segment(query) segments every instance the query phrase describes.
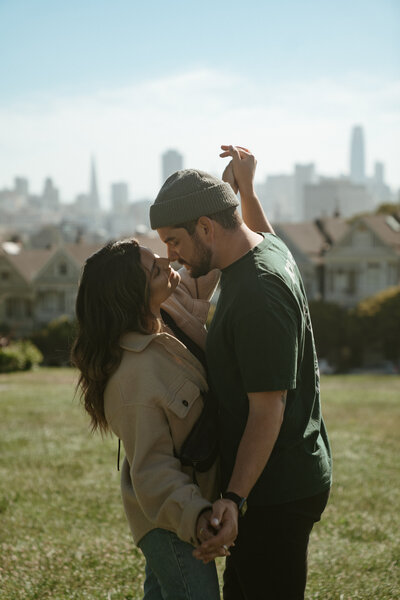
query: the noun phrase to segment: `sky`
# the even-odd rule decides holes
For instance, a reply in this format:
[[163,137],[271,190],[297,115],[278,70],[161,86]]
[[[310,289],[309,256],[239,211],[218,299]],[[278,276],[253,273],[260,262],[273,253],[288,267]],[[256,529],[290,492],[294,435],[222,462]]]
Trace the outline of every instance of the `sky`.
[[27,176],[32,193],[41,193],[45,177],[52,177],[64,201],[72,201],[77,194],[88,190],[91,155],[95,157],[102,205],[108,206],[111,182],[127,181],[132,199],[154,198],[162,182],[160,154],[172,147],[184,154],[184,165],[220,174],[224,161],[218,157],[220,144],[240,144],[252,150],[258,161],[256,180],[261,183],[270,174],[291,173],[295,163],[315,162],[318,174],[334,177],[348,172],[351,127],[360,123],[365,131],[367,173],[372,176],[374,161],[384,161],[387,181],[395,189],[400,185],[400,0],[261,0],[257,1],[125,0],[0,0],[0,189],[13,187],[14,176]]

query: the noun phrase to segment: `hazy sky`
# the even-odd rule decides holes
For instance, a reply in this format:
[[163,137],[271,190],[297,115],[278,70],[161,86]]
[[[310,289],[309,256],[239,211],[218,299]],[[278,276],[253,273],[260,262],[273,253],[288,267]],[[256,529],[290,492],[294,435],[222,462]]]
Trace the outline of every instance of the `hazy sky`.
[[185,164],[218,173],[223,165],[218,156],[220,143],[246,144],[258,156],[258,181],[268,174],[290,172],[295,162],[315,162],[320,174],[335,175],[348,172],[350,128],[355,124],[363,124],[366,136],[367,172],[372,173],[374,160],[385,162],[387,181],[393,186],[400,187],[400,0],[325,0],[193,1],[79,0],[0,0],[0,188],[12,186],[15,174],[29,177],[32,192],[40,193],[45,176],[52,176],[66,201],[88,188],[90,155],[95,154],[101,197],[106,203],[111,181],[128,181],[132,198],[154,197],[161,183],[160,154],[171,146],[185,155]]

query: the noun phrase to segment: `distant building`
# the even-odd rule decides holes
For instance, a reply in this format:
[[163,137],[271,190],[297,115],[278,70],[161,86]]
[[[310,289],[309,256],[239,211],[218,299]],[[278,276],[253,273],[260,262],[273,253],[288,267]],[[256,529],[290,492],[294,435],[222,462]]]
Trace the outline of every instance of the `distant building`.
[[383,162],[375,162],[374,169],[374,173],[373,177],[368,179],[368,188],[373,198],[374,207],[384,203],[389,203],[393,201],[393,195],[389,187],[385,182],[385,168]]
[[111,183],[111,203],[113,211],[120,211],[124,212],[129,204],[129,188],[127,183],[123,182],[116,183]]
[[183,169],[183,157],[177,150],[170,149],[163,153],[162,158],[162,183],[172,174],[179,170]]
[[326,218],[307,222],[297,223],[280,223],[274,224],[274,228],[277,234],[286,244],[292,253],[301,273],[308,299],[313,300],[324,298],[324,255],[344,234],[348,230],[348,225],[343,219],[337,218]]
[[307,221],[323,217],[331,217],[338,216],[347,218],[360,213],[369,212],[373,207],[373,201],[371,196],[364,185],[354,183],[345,178],[341,179],[321,179],[317,184],[306,184],[304,187],[304,219]]
[[347,231],[337,243],[328,250],[324,257],[325,271],[325,292],[324,299],[348,307],[354,306],[363,299],[389,287],[400,285],[400,218],[384,215],[367,215],[358,219],[348,227]]
[[299,222],[303,221],[305,217],[304,198],[304,188],[306,184],[314,183],[316,180],[315,165],[312,163],[308,164],[295,164],[294,185],[294,203],[293,220]]
[[95,164],[94,157],[92,157],[91,164],[90,186],[90,190],[88,198],[90,209],[94,211],[100,209],[100,202],[98,190],[97,177],[96,168]]
[[14,182],[14,189],[16,193],[16,194],[27,197],[29,194],[29,184],[28,179],[27,179],[23,177],[15,177]]
[[[2,243],[0,247],[0,324],[6,324],[14,336],[26,336],[36,329],[56,318],[63,315],[73,318],[78,284],[82,266],[87,257],[100,248],[104,243],[91,244],[59,244],[52,247],[37,249],[18,249],[16,244]],[[156,233],[147,235],[135,235],[140,244],[150,248],[161,255],[165,255],[165,246]]]
[[350,178],[353,183],[364,183],[366,178],[365,169],[365,149],[364,134],[362,126],[358,125],[353,127],[351,136],[350,155]]
[[273,221],[292,221],[294,218],[294,199],[295,195],[294,186],[294,179],[292,175],[270,175],[266,178],[265,183],[256,185],[256,191],[262,205],[269,219]]
[[41,200],[42,209],[47,210],[58,210],[60,205],[59,190],[54,186],[51,178],[47,178],[45,181],[44,188],[42,195]]
[[149,216],[150,208],[153,202],[152,200],[145,199],[134,202],[130,204],[129,210],[129,214],[131,215],[135,225],[135,230],[141,228],[150,229],[150,220]]

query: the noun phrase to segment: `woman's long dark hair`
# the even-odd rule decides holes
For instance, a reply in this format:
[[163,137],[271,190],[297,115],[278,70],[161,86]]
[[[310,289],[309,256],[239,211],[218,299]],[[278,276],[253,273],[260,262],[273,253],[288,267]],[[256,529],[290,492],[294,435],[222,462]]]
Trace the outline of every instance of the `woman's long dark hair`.
[[107,431],[108,427],[104,412],[104,401],[103,396],[107,380],[117,368],[121,360],[122,350],[119,345],[120,336],[127,331],[150,333],[152,319],[149,306],[149,292],[145,270],[141,265],[139,244],[133,239],[109,243],[86,260],[80,282],[76,302],[76,313],[78,325],[78,333],[72,349],[71,361],[80,371],[78,386],[85,409],[89,413],[93,430]]

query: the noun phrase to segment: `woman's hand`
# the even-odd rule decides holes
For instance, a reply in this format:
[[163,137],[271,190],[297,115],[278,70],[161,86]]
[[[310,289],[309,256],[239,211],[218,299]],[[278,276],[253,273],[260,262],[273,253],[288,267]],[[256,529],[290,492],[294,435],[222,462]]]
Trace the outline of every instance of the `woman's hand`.
[[[246,148],[238,146],[226,145],[222,145],[221,148],[223,151],[220,155],[220,157],[227,157],[231,155],[232,159],[227,168],[231,165],[234,183],[238,186],[241,195],[254,195],[254,179],[257,162],[253,154]],[[228,175],[230,179],[225,180],[232,185],[231,180],[232,176],[228,169]],[[225,168],[224,175],[226,170]]]
[[199,548],[193,551],[193,555],[205,564],[213,560],[217,557],[222,557],[231,556],[227,545],[218,545],[217,547],[213,546],[207,553],[203,551],[199,552],[199,549],[203,543],[211,539],[217,535],[219,531],[219,527],[213,526],[210,521],[212,514],[212,510],[210,509],[203,512],[199,515],[197,522],[196,531],[197,538],[200,544]]
[[[205,564],[213,560],[218,556],[230,556],[229,547],[233,546],[238,532],[238,511],[236,505],[230,501],[221,500],[216,501],[213,506],[213,512],[209,510],[201,514],[198,520],[198,539],[202,544],[192,552],[194,556]],[[206,526],[199,525],[202,516],[206,521]]]
[[223,173],[222,176],[222,180],[230,184],[235,194],[237,194],[239,189],[238,185],[234,176],[233,169],[233,161],[231,160],[225,168]]
[[198,540],[200,544],[205,541],[206,541],[215,535],[218,531],[213,527],[211,526],[210,519],[212,514],[212,510],[208,508],[208,510],[201,512],[197,520],[196,531],[196,535]]

